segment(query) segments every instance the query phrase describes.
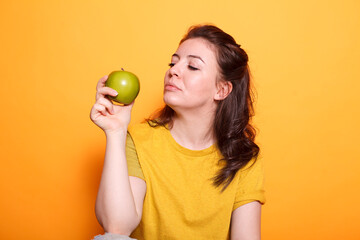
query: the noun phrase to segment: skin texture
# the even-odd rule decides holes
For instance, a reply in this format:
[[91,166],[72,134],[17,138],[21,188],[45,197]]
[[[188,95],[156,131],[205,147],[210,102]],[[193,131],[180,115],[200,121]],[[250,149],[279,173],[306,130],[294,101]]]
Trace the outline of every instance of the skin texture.
[[[182,146],[194,150],[204,149],[214,144],[215,140],[211,129],[214,118],[217,101],[226,98],[232,89],[231,83],[220,80],[216,56],[214,50],[205,40],[197,38],[187,40],[181,44],[172,57],[170,67],[164,78],[164,102],[172,107],[176,113],[173,119],[173,126],[170,131],[174,139]],[[132,104],[125,106],[114,105],[104,96],[109,95],[115,96],[116,92],[105,86],[106,76],[98,82],[96,102],[92,108],[90,116],[93,122],[104,130],[107,142],[104,166],[96,203],[96,216],[106,232],[118,233],[125,235],[130,235],[140,222],[143,203],[146,192],[146,183],[141,179],[134,177],[128,177],[125,153],[126,132],[130,119]],[[252,240],[260,240],[260,219],[261,205],[257,202],[251,202],[240,207],[233,212],[231,222],[231,239]]]

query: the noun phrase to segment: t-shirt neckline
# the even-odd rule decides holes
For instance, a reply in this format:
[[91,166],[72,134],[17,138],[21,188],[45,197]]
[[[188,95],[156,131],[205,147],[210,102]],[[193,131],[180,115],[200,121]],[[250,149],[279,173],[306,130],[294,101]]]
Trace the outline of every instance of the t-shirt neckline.
[[197,157],[204,156],[211,154],[215,151],[216,151],[216,147],[215,144],[212,145],[207,148],[200,150],[194,150],[184,147],[177,142],[176,141],[173,137],[170,131],[170,129],[166,128],[163,129],[166,131],[167,138],[169,139],[169,143],[178,151],[186,155]]

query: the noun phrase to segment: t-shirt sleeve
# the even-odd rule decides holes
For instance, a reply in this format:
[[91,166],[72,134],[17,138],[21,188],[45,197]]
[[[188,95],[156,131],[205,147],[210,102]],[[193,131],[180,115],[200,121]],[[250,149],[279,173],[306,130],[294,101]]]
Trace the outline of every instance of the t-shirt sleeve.
[[126,157],[127,161],[128,171],[129,176],[134,176],[143,179],[145,182],[145,178],[142,171],[137,154],[136,150],[135,145],[132,138],[130,134],[128,132],[126,140]]
[[233,210],[243,205],[254,201],[258,201],[262,204],[266,203],[265,202],[264,185],[264,172],[262,159],[258,158],[257,160],[252,160],[237,174],[240,174],[239,179],[236,195],[234,203]]

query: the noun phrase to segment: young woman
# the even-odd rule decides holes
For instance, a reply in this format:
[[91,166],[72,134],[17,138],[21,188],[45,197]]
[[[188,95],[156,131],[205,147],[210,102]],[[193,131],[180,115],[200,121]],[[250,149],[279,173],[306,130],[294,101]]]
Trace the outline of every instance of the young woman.
[[97,87],[96,102],[91,111],[91,120],[105,131],[106,137],[106,151],[103,171],[96,203],[96,216],[106,232],[116,233],[146,240],[157,239],[260,239],[261,204],[265,203],[263,184],[262,161],[257,159],[259,148],[254,142],[255,132],[250,123],[253,112],[250,78],[247,55],[231,36],[212,25],[193,26],[181,41],[177,50],[173,55],[164,79],[164,98],[165,106],[156,117],[128,129],[133,104],[126,106],[113,105],[105,95],[117,96],[115,91],[104,86],[107,76],[99,80]]

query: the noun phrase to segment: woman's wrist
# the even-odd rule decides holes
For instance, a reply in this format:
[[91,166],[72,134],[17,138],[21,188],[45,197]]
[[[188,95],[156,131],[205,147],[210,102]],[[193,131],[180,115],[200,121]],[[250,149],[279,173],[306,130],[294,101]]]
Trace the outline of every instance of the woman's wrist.
[[106,138],[117,138],[126,137],[127,133],[127,129],[117,129],[115,130],[105,130],[104,133],[105,131]]

